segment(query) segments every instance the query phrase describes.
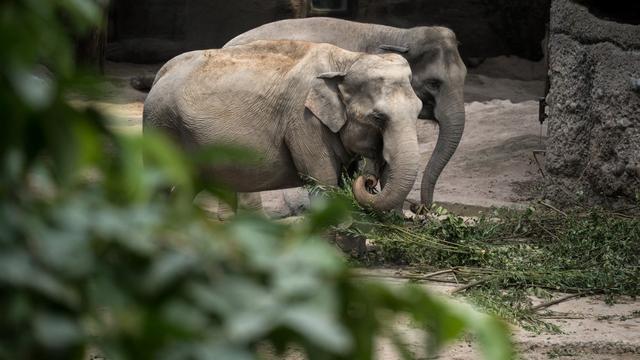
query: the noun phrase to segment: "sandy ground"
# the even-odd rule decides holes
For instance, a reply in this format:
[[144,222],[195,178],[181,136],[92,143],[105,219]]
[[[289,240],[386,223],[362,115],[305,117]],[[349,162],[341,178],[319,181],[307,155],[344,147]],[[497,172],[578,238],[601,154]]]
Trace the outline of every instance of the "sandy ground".
[[[510,99],[503,100],[495,99],[491,101],[466,103],[465,108],[467,117],[464,134],[458,149],[441,175],[437,184],[434,196],[435,201],[440,203],[472,205],[484,207],[495,206],[516,206],[532,199],[531,194],[523,190],[527,184],[534,184],[541,176],[533,157],[533,151],[544,149],[544,135],[547,130],[538,123],[538,102],[530,100],[514,103]],[[438,129],[436,125],[422,123],[419,127],[419,136],[421,156],[425,165],[431,154],[437,140]],[[421,175],[409,197],[418,201]]]
[[[436,189],[435,200],[460,213],[474,213],[492,206],[526,206],[536,195],[536,185],[541,179],[539,168],[533,156],[533,151],[544,149],[546,128],[538,122],[538,97],[542,96],[544,87],[544,73],[542,65],[511,58],[487,59],[480,67],[469,72],[465,90],[467,121],[465,134],[458,150],[441,176]],[[634,311],[640,310],[640,303],[624,300],[613,306],[606,305],[598,296],[567,301],[549,308],[554,318],[548,321],[559,324],[565,333],[536,335],[519,328],[512,329],[522,359],[582,359],[593,360],[616,359],[640,359],[640,318],[627,318]],[[144,72],[155,72],[158,66],[109,63],[107,67],[107,96],[96,104],[114,116],[113,127],[120,131],[135,133],[140,132],[143,103],[146,94],[129,87],[129,77]],[[281,217],[299,213],[308,202],[305,192],[299,189],[264,192],[262,197],[265,208],[272,216]],[[420,122],[419,135],[421,157],[425,165],[436,141],[438,129],[434,123]],[[470,344],[462,342],[451,347],[439,358],[448,359],[476,359],[478,355]],[[363,272],[393,283],[405,282],[398,275],[402,270],[370,269]],[[396,324],[411,344],[418,344],[422,332],[411,327],[410,323],[400,322]],[[388,346],[381,342],[378,347],[378,359],[399,359]],[[425,284],[432,291],[447,293],[456,285]],[[409,197],[418,201],[420,178]]]
[[[619,360],[640,359],[640,306],[638,302],[628,298],[619,299],[615,305],[606,305],[602,297],[575,298],[550,307],[543,311],[545,321],[559,326],[562,334],[536,334],[515,326],[511,327],[513,340],[519,354],[519,359],[534,360],[550,359]],[[437,358],[454,360],[479,359],[481,355],[470,341],[464,341],[451,345]],[[406,282],[402,277],[408,273],[397,269],[367,269],[359,272],[365,278],[373,278],[392,284],[402,284]],[[397,328],[403,335],[405,342],[411,346],[420,359],[419,345],[423,343],[425,333],[412,327],[410,322],[401,320],[396,324]],[[453,283],[427,282],[420,285],[436,294],[448,294],[459,285]],[[401,359],[389,344],[382,342],[377,345],[378,359]],[[534,299],[534,305],[543,301],[539,299]],[[558,298],[564,294],[556,294]]]

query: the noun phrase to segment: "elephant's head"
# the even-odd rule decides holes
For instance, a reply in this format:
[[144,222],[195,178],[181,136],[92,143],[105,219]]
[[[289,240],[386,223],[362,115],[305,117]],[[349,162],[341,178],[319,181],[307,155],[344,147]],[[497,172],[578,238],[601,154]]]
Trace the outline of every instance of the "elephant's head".
[[463,134],[465,119],[463,90],[467,71],[458,51],[458,43],[454,33],[449,29],[441,27],[419,27],[411,29],[407,29],[400,41],[403,45],[395,45],[383,44],[379,45],[379,51],[400,53],[409,61],[413,74],[411,85],[423,104],[419,117],[423,119],[429,119],[436,120],[439,125],[439,134],[436,146],[424,172],[421,188],[421,201],[429,206],[432,202],[434,189],[437,179],[457,148]]
[[416,121],[422,105],[411,86],[411,70],[405,58],[395,54],[371,55],[362,54],[344,71],[319,74],[313,84],[305,103],[306,107],[333,132],[339,134],[342,144],[347,152],[373,158],[383,157],[389,169],[388,180],[383,190],[374,196],[365,189],[365,180],[361,177],[354,182],[353,189],[356,200],[361,204],[381,210],[389,210],[399,206],[411,190],[417,174],[419,156],[416,129]]

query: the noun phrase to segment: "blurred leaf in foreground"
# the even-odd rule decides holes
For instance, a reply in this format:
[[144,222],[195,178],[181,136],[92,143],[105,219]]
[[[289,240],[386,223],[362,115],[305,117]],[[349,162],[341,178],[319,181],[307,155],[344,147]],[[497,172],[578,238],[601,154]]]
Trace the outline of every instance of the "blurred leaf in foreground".
[[[322,200],[299,224],[283,225],[251,214],[225,223],[212,223],[191,201],[198,191],[205,188],[221,198],[228,196],[221,188],[198,177],[198,161],[223,162],[252,159],[245,151],[218,147],[201,154],[184,154],[160,135],[148,133],[144,138],[118,135],[107,129],[104,116],[90,107],[73,107],[66,102],[72,93],[94,88],[87,78],[77,73],[71,52],[74,37],[99,25],[101,4],[93,1],[65,0],[38,1],[18,0],[0,4],[0,44],[4,51],[0,61],[0,103],[7,126],[0,136],[0,307],[4,318],[0,325],[0,359],[83,359],[96,348],[110,359],[254,359],[271,349],[278,355],[292,347],[312,359],[372,359],[376,339],[393,336],[394,318],[407,315],[431,335],[419,347],[433,352],[469,330],[478,340],[488,360],[509,359],[512,351],[503,325],[493,318],[434,297],[416,287],[390,287],[353,278],[342,256],[321,237],[326,228],[350,221],[350,208],[338,200]],[[400,341],[395,341],[405,354],[412,354]],[[167,196],[167,189],[176,186],[177,192]],[[46,71],[32,72],[25,70],[43,67]]]

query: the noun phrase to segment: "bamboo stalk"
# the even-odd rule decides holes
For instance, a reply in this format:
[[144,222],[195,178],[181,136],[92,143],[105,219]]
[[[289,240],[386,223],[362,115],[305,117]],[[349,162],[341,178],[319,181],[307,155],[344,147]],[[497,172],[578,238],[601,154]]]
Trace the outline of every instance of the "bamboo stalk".
[[366,273],[356,274],[356,276],[361,277],[384,278],[392,278],[413,280],[420,281],[432,281],[436,282],[457,283],[457,282],[451,280],[437,279],[433,279],[433,277],[444,274],[451,273],[458,270],[455,268],[433,272],[425,275],[398,274],[388,274],[390,275],[382,274],[370,274]]
[[471,282],[459,287],[452,290],[451,294],[453,294],[464,291],[474,286],[476,286],[485,282],[489,280],[485,278],[486,279],[482,279],[475,281]]
[[450,273],[455,273],[457,270],[457,268],[450,268],[452,269],[447,269],[434,272],[424,275],[422,278],[426,280],[439,275]]
[[584,296],[588,294],[589,293],[578,293],[574,294],[569,294],[553,300],[539,304],[530,308],[530,310],[534,312],[560,303],[571,299]]
[[569,216],[564,212],[553,206],[543,201],[540,201],[539,203],[544,206],[564,216],[565,217]]

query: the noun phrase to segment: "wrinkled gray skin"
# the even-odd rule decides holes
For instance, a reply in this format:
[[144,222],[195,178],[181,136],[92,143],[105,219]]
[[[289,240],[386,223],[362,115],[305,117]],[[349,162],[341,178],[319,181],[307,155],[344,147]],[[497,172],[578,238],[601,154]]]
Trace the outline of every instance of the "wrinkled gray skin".
[[460,141],[463,132],[465,120],[463,90],[466,73],[466,68],[459,55],[455,35],[451,30],[441,27],[418,27],[404,29],[374,24],[359,23],[339,19],[316,17],[318,18],[291,19],[269,23],[244,33],[229,41],[225,47],[248,43],[255,40],[266,39],[279,39],[302,40],[320,43],[329,43],[348,50],[369,53],[399,52],[410,64],[413,75],[411,85],[423,104],[420,119],[432,119],[438,122],[440,131],[435,149],[425,169],[421,186],[421,202],[428,205],[432,204],[435,185],[442,171],[454,153]]
[[372,55],[347,51],[331,45],[296,41],[258,41],[250,44],[217,50],[196,51],[183,54],[169,61],[159,72],[144,105],[143,130],[157,129],[167,132],[188,151],[212,144],[232,144],[250,148],[260,154],[262,161],[256,165],[208,166],[202,170],[204,176],[211,176],[237,191],[246,192],[270,190],[301,186],[303,176],[309,176],[327,185],[337,185],[341,169],[357,156],[376,157],[381,153],[389,168],[389,179],[384,189],[376,196],[367,192],[362,177],[355,181],[353,187],[355,198],[362,204],[381,210],[389,210],[401,204],[413,186],[418,168],[418,147],[416,131],[416,121],[422,104],[411,88],[411,70],[405,59],[397,54]]

